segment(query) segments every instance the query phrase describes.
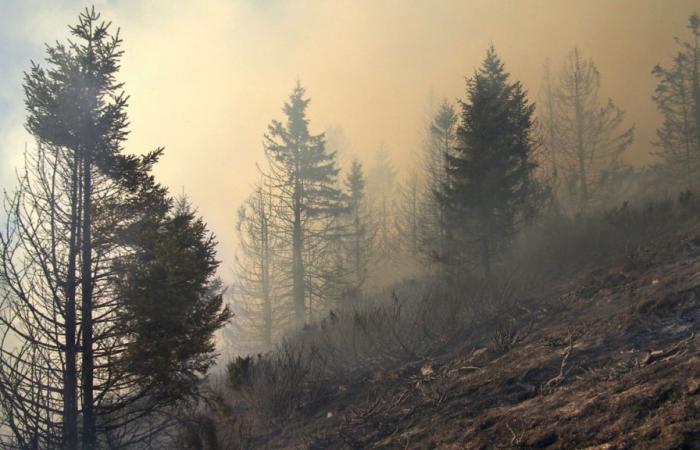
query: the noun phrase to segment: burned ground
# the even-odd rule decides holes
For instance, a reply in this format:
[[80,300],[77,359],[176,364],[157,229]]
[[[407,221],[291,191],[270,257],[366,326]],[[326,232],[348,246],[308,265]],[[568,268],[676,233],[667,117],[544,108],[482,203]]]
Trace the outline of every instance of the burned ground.
[[642,264],[625,256],[608,268],[587,272],[569,281],[543,286],[542,294],[519,303],[518,320],[507,326],[478,329],[458,348],[390,370],[378,370],[352,383],[333,386],[322,404],[313,406],[313,413],[296,416],[284,426],[270,427],[251,439],[250,445],[262,448],[644,448],[700,448],[700,227],[666,236],[639,249],[645,258]]

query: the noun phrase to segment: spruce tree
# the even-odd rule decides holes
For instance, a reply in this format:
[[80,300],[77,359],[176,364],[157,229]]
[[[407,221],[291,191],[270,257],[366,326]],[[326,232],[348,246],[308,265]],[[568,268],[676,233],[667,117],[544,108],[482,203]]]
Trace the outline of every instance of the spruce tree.
[[376,233],[375,250],[377,258],[390,259],[398,254],[398,237],[396,231],[399,187],[397,181],[397,172],[383,143],[377,150],[374,163],[368,171],[367,180],[367,194],[373,219],[376,224]]
[[190,397],[197,382],[214,362],[215,352],[214,333],[230,319],[229,309],[223,306],[222,293],[215,275],[219,262],[216,258],[216,242],[203,220],[198,217],[186,198],[182,197],[162,215],[152,210],[149,219],[139,227],[131,243],[135,251],[118,261],[115,282],[118,300],[121,305],[119,316],[123,339],[127,342],[124,353],[116,359],[123,370],[132,376],[142,391],[146,392],[154,404],[162,403],[169,405]]
[[297,328],[303,326],[306,320],[306,312],[313,309],[312,296],[323,302],[323,289],[330,275],[326,269],[329,258],[333,257],[328,244],[335,231],[335,219],[344,211],[343,196],[337,185],[338,170],[336,166],[335,154],[326,150],[324,134],[314,135],[310,133],[306,112],[309,102],[305,95],[305,89],[298,82],[284,108],[286,122],[272,121],[264,138],[264,145],[268,163],[267,179],[273,191],[277,208],[277,222],[290,247],[288,265],[292,300]]
[[352,163],[350,171],[347,175],[345,183],[348,201],[349,233],[349,250],[352,279],[351,283],[352,295],[356,296],[362,288],[367,279],[369,262],[372,251],[372,236],[365,196],[365,179],[361,163],[356,158]]
[[557,86],[552,74],[550,61],[548,60],[544,63],[541,90],[541,97],[538,110],[540,116],[538,121],[542,124],[543,160],[543,168],[548,182],[554,194],[558,193],[560,173],[562,168],[563,162],[560,154],[562,151],[561,144],[558,140],[558,125],[557,116],[558,112],[557,93]]
[[[74,41],[47,46],[46,68],[34,63],[25,78],[27,129],[38,142],[35,150],[27,151],[16,192],[6,197],[6,225],[0,234],[0,284],[3,290],[0,312],[2,340],[16,344],[0,348],[0,407],[4,409],[0,426],[12,432],[15,443],[24,448],[95,448],[107,444],[129,446],[156,431],[138,424],[142,418],[156,416],[182,399],[196,394],[197,375],[210,362],[212,333],[227,315],[220,304],[202,295],[200,306],[193,306],[191,290],[211,285],[213,243],[207,240],[201,224],[186,214],[172,211],[166,189],[156,182],[151,172],[163,149],[138,156],[124,154],[123,145],[127,136],[127,98],[116,78],[121,55],[119,34],[110,32],[110,23],[102,22],[94,9],[86,10],[71,31]],[[146,326],[175,304],[177,327],[166,326],[157,331]],[[166,346],[170,357],[167,377],[142,369],[160,367]],[[167,272],[189,258],[199,268],[185,273]],[[165,379],[185,381],[172,396]],[[188,343],[169,334],[183,331],[196,338]],[[137,351],[147,342],[161,351]],[[172,281],[184,287],[176,293],[168,289]],[[124,277],[127,270],[147,278]],[[161,335],[144,337],[148,331]],[[139,302],[150,302],[147,309]]]
[[[122,53],[119,33],[110,34],[110,23],[102,22],[93,8],[81,14],[77,25],[69,28],[76,41],[47,47],[47,68],[34,64],[25,77],[26,106],[28,113],[26,128],[43,143],[71,151],[72,167],[70,247],[66,288],[66,364],[64,392],[64,446],[77,447],[77,405],[76,401],[77,377],[74,363],[78,346],[82,349],[82,364],[81,385],[83,429],[83,448],[94,448],[95,441],[93,327],[94,301],[92,221],[95,171],[107,175],[114,172],[115,163],[127,134],[126,104],[127,99],[115,77]],[[77,279],[80,280],[81,343],[76,342]],[[80,276],[76,276],[76,262],[79,257],[81,263]]]
[[438,200],[443,194],[448,181],[446,169],[447,165],[447,159],[456,144],[456,132],[458,117],[452,104],[444,100],[430,124],[425,158],[426,180],[421,198],[420,210],[420,249],[428,258],[439,263],[448,263],[448,251],[444,225],[446,218],[445,205]]
[[460,102],[461,110],[460,121],[457,131],[457,143],[453,152],[447,155],[447,182],[443,186],[443,193],[438,196],[446,210],[446,223],[451,241],[450,246],[459,249],[461,261],[468,262],[470,255],[479,254],[482,269],[486,279],[491,277],[493,258],[508,244],[524,218],[533,215],[532,195],[535,191],[532,175],[534,167],[532,126],[534,105],[527,100],[526,93],[519,82],[511,82],[494,48],[490,47],[482,65],[467,82],[467,100]]
[[399,241],[400,246],[405,253],[413,257],[417,256],[420,248],[420,234],[422,227],[423,229],[420,204],[421,196],[421,181],[417,170],[412,170],[399,190],[399,202],[397,206],[397,231],[399,234]]

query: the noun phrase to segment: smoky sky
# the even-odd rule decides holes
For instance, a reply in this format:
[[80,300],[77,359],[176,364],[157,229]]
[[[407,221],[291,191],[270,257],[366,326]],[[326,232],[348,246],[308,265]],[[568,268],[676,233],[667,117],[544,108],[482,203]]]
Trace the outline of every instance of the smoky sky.
[[[655,83],[650,71],[656,63],[667,63],[677,48],[672,38],[685,35],[688,16],[699,7],[696,0],[526,0],[398,1],[364,0],[333,1],[229,0],[177,1],[111,1],[94,1],[102,16],[121,28],[124,45],[121,78],[129,95],[130,137],[126,150],[138,154],[164,145],[166,152],[155,173],[175,194],[185,190],[218,237],[223,278],[230,279],[235,251],[235,211],[259,176],[254,165],[263,160],[262,137],[270,120],[283,118],[281,108],[297,79],[305,85],[311,101],[309,112],[312,132],[329,131],[332,144],[341,148],[343,162],[356,155],[368,165],[381,142],[404,174],[416,161],[429,111],[444,98],[452,102],[464,96],[465,80],[481,62],[488,46],[493,43],[513,78],[521,80],[533,101],[538,101],[543,64],[548,58],[556,76],[567,52],[576,46],[596,63],[601,74],[601,100],[611,97],[626,113],[626,124],[636,124],[636,141],[625,158],[636,166],[654,162],[652,141],[660,118],[651,99]],[[23,129],[22,72],[44,57],[43,43],[67,39],[68,27],[87,4],[76,1],[0,0],[0,141],[2,186],[11,187],[15,169],[21,167],[21,151],[32,141]]]

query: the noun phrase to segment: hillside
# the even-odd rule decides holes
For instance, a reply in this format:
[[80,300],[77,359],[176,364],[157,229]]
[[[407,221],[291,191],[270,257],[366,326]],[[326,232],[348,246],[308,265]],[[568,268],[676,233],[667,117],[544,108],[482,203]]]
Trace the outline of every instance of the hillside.
[[609,267],[583,273],[568,281],[544,286],[540,295],[520,301],[519,321],[510,327],[478,330],[457,349],[390,370],[376,371],[353,384],[334,386],[326,403],[311,416],[297,418],[254,438],[249,444],[261,448],[460,448],[700,448],[700,337],[700,226],[664,236],[639,248],[635,258],[625,257]]

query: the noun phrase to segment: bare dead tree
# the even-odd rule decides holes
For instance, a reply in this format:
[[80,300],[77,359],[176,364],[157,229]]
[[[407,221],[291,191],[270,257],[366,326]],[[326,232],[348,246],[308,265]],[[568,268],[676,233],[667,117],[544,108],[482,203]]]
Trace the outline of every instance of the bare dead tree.
[[287,305],[281,301],[278,283],[279,273],[283,271],[278,265],[278,253],[280,249],[276,228],[273,200],[269,186],[261,183],[239,209],[237,227],[240,252],[236,259],[236,281],[233,294],[233,307],[238,319],[235,324],[235,346],[247,353],[269,351],[284,331],[288,330],[293,312]]
[[568,187],[576,211],[587,210],[593,203],[600,202],[603,188],[621,167],[621,155],[632,143],[634,136],[634,127],[621,129],[624,119],[624,112],[610,100],[602,104],[599,101],[600,74],[592,60],[583,59],[579,50],[575,48],[570,53],[562,70],[557,95],[557,115],[556,119],[558,135],[557,142],[561,147],[563,165],[565,169]]

